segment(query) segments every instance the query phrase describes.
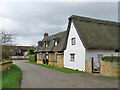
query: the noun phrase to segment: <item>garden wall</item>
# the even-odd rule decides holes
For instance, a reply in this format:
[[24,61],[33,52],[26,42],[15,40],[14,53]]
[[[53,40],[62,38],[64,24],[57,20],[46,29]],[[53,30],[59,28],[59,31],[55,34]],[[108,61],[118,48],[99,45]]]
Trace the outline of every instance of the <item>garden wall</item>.
[[12,67],[13,62],[12,61],[8,61],[6,62],[0,63],[0,71],[4,72],[5,71],[11,69]]
[[[118,77],[119,76],[120,78],[120,62],[116,62],[112,61],[114,62],[107,61],[103,61],[101,58],[100,63],[100,75],[114,77]],[[92,59],[90,60],[86,60],[85,62],[85,66],[86,72],[92,73]]]
[[85,60],[85,71],[91,73],[92,73],[92,59],[90,60]]
[[101,60],[101,63],[100,74],[106,76],[116,77],[120,76],[120,74],[118,73],[120,73],[119,69],[120,71],[120,63],[116,62],[110,62]]

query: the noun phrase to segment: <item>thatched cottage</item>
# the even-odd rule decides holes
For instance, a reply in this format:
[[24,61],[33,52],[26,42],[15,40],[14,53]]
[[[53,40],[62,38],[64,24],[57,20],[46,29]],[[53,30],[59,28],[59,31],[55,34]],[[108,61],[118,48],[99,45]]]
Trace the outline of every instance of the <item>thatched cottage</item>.
[[66,50],[64,52],[64,67],[67,68],[73,69],[77,69],[81,71],[85,71],[85,62],[86,60],[90,60],[92,57],[95,62],[98,62],[98,64],[97,66],[99,70],[100,64],[99,66],[100,58],[102,58],[104,56],[118,56],[119,49],[118,46],[118,23],[110,21],[100,20],[85,17],[75,16],[77,15],[73,15],[69,18],[68,31],[68,36]]
[[43,60],[47,60],[48,61],[48,65],[54,65],[59,67],[63,67],[63,62],[64,58],[63,54],[64,56],[64,50],[66,49],[67,39],[67,31],[65,31],[52,35],[49,36],[48,33],[46,33],[44,34],[44,38],[43,40],[38,42],[38,46],[35,51],[37,55],[37,63],[43,64]]

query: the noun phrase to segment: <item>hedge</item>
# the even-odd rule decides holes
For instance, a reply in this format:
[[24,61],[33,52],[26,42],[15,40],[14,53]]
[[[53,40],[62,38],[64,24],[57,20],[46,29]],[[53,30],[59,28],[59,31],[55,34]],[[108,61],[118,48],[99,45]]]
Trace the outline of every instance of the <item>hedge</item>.
[[106,56],[102,58],[103,61],[107,61],[114,62],[120,62],[120,56]]
[[30,54],[29,56],[29,60],[33,62],[35,62],[35,54]]

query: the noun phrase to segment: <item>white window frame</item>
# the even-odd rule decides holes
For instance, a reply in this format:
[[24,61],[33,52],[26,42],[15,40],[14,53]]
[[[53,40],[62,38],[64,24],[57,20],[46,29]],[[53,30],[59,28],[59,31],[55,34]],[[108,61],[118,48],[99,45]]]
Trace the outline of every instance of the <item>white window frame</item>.
[[73,38],[71,38],[71,44],[74,45],[76,44],[76,40],[75,37]]
[[75,62],[75,53],[71,53],[70,56],[70,61]]
[[48,47],[47,43],[45,47]]
[[103,54],[98,54],[98,62],[100,62],[100,60],[103,56]]
[[49,59],[49,55],[47,54],[45,55],[46,59]]
[[55,45],[56,47],[58,43],[56,42],[58,41],[55,41]]

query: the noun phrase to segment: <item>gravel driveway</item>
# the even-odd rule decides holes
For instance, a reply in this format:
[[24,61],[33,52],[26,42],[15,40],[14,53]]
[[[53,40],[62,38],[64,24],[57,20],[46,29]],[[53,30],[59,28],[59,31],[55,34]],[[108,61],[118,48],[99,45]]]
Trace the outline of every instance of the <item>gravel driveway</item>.
[[14,61],[14,65],[15,64],[20,67],[20,68],[22,72],[22,77],[21,88],[118,88],[118,79],[113,78],[109,78],[95,75],[86,73],[80,73],[68,74],[61,72],[57,71],[44,67],[32,64],[26,63],[25,62],[25,61],[20,60],[22,61]]

